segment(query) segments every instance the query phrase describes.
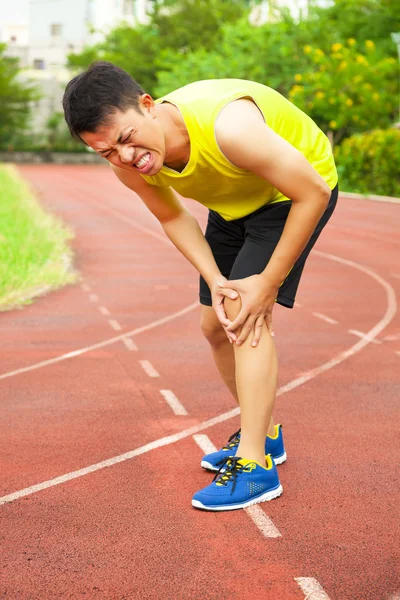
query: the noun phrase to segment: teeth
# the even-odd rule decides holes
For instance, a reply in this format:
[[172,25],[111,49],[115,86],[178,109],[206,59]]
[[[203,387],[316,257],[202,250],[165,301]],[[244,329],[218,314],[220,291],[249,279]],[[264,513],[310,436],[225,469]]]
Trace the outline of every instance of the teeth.
[[150,154],[148,153],[140,159],[136,164],[136,165],[138,168],[142,168],[146,165],[150,158]]

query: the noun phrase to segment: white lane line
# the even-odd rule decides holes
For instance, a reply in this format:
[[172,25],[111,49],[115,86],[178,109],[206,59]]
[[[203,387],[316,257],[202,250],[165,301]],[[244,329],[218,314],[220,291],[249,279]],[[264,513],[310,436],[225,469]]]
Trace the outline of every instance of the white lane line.
[[89,295],[89,298],[90,302],[98,302],[99,300],[99,298],[97,294],[95,294],[93,293]]
[[188,414],[185,408],[171,390],[160,390],[161,395],[162,395],[172,410],[176,415],[187,416]]
[[282,537],[282,535],[273,523],[272,521],[266,514],[259,505],[254,505],[245,509],[246,513],[247,513],[264,536],[264,537],[273,538]]
[[306,595],[304,600],[330,600],[329,596],[326,593],[322,587],[319,583],[315,578],[307,577],[300,577],[294,578],[301,589]]
[[371,338],[368,333],[366,334],[357,330],[356,330],[350,329],[352,330],[348,330],[348,333],[355,335],[360,338],[363,339],[367,339],[369,343],[370,342],[375,344],[379,344],[383,343],[379,340]]
[[299,308],[303,307],[303,305],[297,302],[295,302],[294,305],[295,307]]
[[[139,455],[176,442],[241,414],[238,407],[214,418],[175,434],[158,439],[137,449],[88,467],[10,494],[0,498],[0,505],[20,498],[101,469],[130,459]],[[373,271],[364,266],[337,256],[314,250],[315,254],[352,267],[366,273],[378,282],[385,289],[387,301],[387,307],[384,315],[368,333],[371,340],[379,334],[389,324],[396,314],[397,309],[396,296],[393,287]],[[86,348],[22,369],[0,375],[0,379],[12,376],[28,371],[81,354],[95,348],[103,347],[120,340],[124,337],[136,334],[173,319],[192,310],[198,306],[197,302],[180,311],[143,327]],[[313,378],[331,369],[357,353],[370,343],[369,339],[363,338],[347,350],[340,353],[329,361],[311,370],[280,388],[277,392],[277,396],[281,395],[302,385]]]
[[118,321],[117,321],[114,319],[109,319],[108,321],[111,327],[116,331],[120,331],[122,328]]
[[109,316],[111,314],[109,310],[105,307],[103,306],[99,306],[101,307],[98,307],[100,312],[104,315]]
[[217,449],[213,443],[211,441],[207,435],[203,434],[196,434],[192,436],[194,440],[203,452],[205,454],[209,454],[213,452],[217,451]]
[[[244,510],[245,511],[260,531],[265,537],[272,538],[281,537],[281,534],[272,521],[265,513],[259,505],[253,505]],[[197,434],[192,437],[202,451],[206,454],[217,451],[217,449],[206,434]]]
[[122,341],[125,345],[128,350],[131,351],[138,351],[138,347],[131,338],[123,338]]
[[154,288],[156,290],[166,290],[170,289],[170,286],[168,285],[158,284],[160,285],[155,285]]
[[400,275],[396,274],[391,273],[393,274],[391,274],[392,277],[400,280]]
[[338,324],[338,321],[335,320],[321,313],[315,312],[313,312],[312,315],[330,324]]
[[81,289],[86,292],[88,292],[92,289],[91,288],[89,285],[85,284],[81,284]]
[[120,341],[126,337],[134,336],[169,322],[199,307],[199,303],[196,302],[189,305],[183,309],[167,316],[152,322],[144,326],[116,336],[95,344],[78,349],[51,359],[39,362],[29,366],[25,367],[1,374],[0,375],[0,380],[18,375],[63,361],[74,357],[79,356],[96,349],[102,348]]
[[150,362],[146,360],[140,360],[139,363],[143,369],[149,376],[150,377],[154,378],[159,377],[159,374]]

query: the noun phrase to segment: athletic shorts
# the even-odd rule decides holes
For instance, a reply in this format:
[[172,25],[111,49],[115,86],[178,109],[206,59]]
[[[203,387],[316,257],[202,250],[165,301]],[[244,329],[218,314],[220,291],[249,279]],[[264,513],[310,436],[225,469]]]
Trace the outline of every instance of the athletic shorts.
[[[217,213],[210,209],[205,236],[221,273],[228,279],[242,279],[262,272],[267,265],[279,241],[287,219],[292,202],[287,200],[271,205],[267,204],[256,211],[245,217],[227,222]],[[338,185],[332,192],[328,205],[306,247],[280,287],[276,301],[280,304],[289,308],[293,307],[297,290],[306,259],[324,227],[333,213],[338,197]],[[200,304],[207,306],[212,306],[212,301],[210,289],[204,279],[200,276]]]

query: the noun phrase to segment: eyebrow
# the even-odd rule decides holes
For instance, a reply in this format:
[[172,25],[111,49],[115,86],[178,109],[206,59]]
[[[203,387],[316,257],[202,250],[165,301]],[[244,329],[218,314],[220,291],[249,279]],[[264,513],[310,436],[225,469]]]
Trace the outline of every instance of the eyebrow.
[[[121,132],[117,140],[117,142],[118,144],[122,142],[122,139],[127,137],[130,133],[131,132],[127,133],[126,130],[124,134],[124,132]],[[102,154],[107,153],[111,151],[109,147],[108,149],[101,150],[100,149],[99,154]]]

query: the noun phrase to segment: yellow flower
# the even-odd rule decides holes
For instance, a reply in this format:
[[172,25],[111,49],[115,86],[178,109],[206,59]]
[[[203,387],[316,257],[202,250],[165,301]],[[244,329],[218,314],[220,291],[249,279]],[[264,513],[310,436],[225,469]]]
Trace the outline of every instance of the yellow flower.
[[349,38],[347,41],[349,46],[354,46],[356,44],[356,40],[353,38]]
[[373,99],[376,100],[378,100],[380,97],[379,93],[374,93],[373,95]]
[[375,46],[374,42],[370,40],[366,40],[365,45],[367,49],[374,49],[375,47]]
[[298,85],[294,85],[292,88],[291,93],[296,94],[298,92],[303,91],[303,86]]
[[365,65],[368,65],[368,61],[367,60],[364,56],[360,55],[357,55],[356,60],[357,63]]
[[329,122],[329,127],[332,129],[336,129],[337,127],[337,122],[333,120]]
[[355,83],[356,84],[361,82],[362,81],[362,77],[359,75],[357,75],[357,76],[353,78],[353,83]]
[[340,70],[340,71],[345,69],[346,68],[348,63],[346,61],[342,61],[339,65],[338,70]]
[[300,74],[296,74],[294,78],[296,80],[294,81],[300,82],[302,79],[302,75]]
[[342,44],[340,43],[336,43],[332,45],[332,50],[333,52],[337,52],[342,48]]
[[323,51],[320,49],[316,49],[315,51],[315,55],[318,56],[323,56],[325,55]]
[[304,46],[303,50],[305,54],[310,54],[311,50],[312,52],[312,47],[309,45],[305,45],[307,46]]
[[318,91],[316,94],[316,98],[321,99],[322,99],[326,96],[325,95],[322,91]]
[[354,104],[352,99],[348,98],[346,101],[346,105],[350,107],[354,105],[352,104]]

